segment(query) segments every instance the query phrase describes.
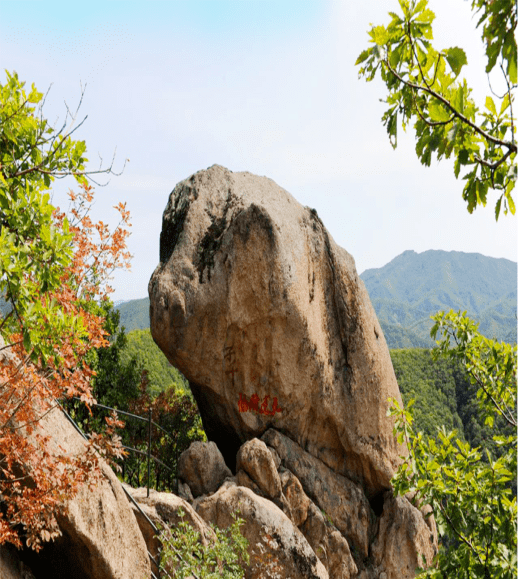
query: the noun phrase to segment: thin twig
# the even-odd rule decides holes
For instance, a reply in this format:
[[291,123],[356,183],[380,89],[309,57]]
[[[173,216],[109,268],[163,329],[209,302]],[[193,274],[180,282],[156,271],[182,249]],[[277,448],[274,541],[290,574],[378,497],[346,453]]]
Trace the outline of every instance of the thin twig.
[[509,99],[509,103],[511,122],[511,136],[512,142],[514,145],[515,140],[514,135],[514,123],[513,119],[512,98],[511,89],[508,77],[507,77],[501,62],[500,67],[501,69],[505,79],[507,87],[507,94]]

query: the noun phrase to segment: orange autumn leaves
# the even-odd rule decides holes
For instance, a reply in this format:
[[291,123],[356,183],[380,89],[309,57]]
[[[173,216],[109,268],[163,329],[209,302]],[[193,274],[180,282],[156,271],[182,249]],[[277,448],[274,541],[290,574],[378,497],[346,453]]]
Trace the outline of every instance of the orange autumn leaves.
[[57,209],[53,214],[55,231],[69,235],[72,251],[70,260],[62,270],[58,284],[46,290],[44,277],[45,259],[51,264],[52,256],[42,259],[42,268],[27,268],[23,273],[22,286],[40,289],[29,306],[17,307],[17,295],[10,292],[9,271],[4,285],[11,310],[0,317],[0,328],[5,339],[0,338],[0,544],[9,542],[21,548],[23,542],[35,549],[41,548],[41,542],[60,535],[55,517],[67,499],[73,495],[83,483],[95,484],[95,477],[99,472],[99,457],[122,456],[123,450],[114,429],[121,424],[113,416],[109,419],[105,436],[95,435],[85,444],[84,451],[74,456],[68,456],[52,447],[48,438],[42,435],[38,428],[39,421],[56,407],[64,397],[77,396],[86,402],[93,402],[90,380],[93,373],[84,360],[89,350],[108,345],[99,302],[107,298],[112,290],[108,284],[113,269],[129,266],[130,255],[126,250],[130,214],[122,203],[115,207],[120,215],[120,222],[112,233],[104,222],[93,223],[89,216],[93,198],[93,189],[84,183],[78,192],[69,194],[72,204],[68,218]]

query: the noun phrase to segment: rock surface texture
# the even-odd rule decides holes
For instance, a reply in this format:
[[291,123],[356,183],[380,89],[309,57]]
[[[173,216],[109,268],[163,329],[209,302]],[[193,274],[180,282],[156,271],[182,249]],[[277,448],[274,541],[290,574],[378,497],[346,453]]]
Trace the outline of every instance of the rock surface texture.
[[357,274],[353,258],[335,243],[314,210],[304,207],[270,179],[246,173],[235,173],[216,165],[179,183],[171,194],[164,213],[160,244],[160,262],[149,283],[151,329],[154,339],[169,359],[187,377],[199,407],[207,437],[217,444],[233,472],[238,448],[247,440],[260,436],[270,427],[286,433],[304,449],[334,470],[363,486],[370,497],[387,490],[401,454],[392,435],[392,421],[386,415],[389,397],[401,399],[385,340],[362,281]]
[[[223,457],[217,446],[214,442],[207,442],[195,441],[180,457],[178,468],[178,476],[188,487],[194,497],[209,493],[215,492],[219,487],[226,477],[231,476],[232,473],[226,465]],[[188,495],[187,489],[183,489],[183,492]]]
[[[75,579],[142,579],[150,576],[150,562],[145,542],[121,484],[109,466],[102,462],[102,473],[94,488],[85,485],[81,487],[77,495],[67,502],[65,512],[56,518],[63,535],[52,542],[48,543],[39,554],[30,554],[28,561],[32,569],[42,572],[46,570],[54,579],[63,579],[71,577]],[[40,427],[43,433],[52,436],[52,441],[64,450],[56,448],[56,452],[76,453],[81,451],[84,441],[59,409],[55,409],[41,420]]]
[[[149,283],[151,329],[153,337],[169,359],[187,377],[198,405],[207,436],[225,459],[209,460],[208,443],[192,446],[180,459],[183,498],[187,498],[203,521],[225,527],[232,522],[232,513],[239,509],[252,560],[245,579],[269,577],[297,579],[411,579],[423,555],[430,565],[438,544],[433,520],[403,497],[393,498],[390,481],[406,449],[398,446],[392,433],[393,422],[387,415],[390,398],[401,399],[385,340],[351,255],[335,244],[314,210],[302,207],[290,194],[269,179],[214,166],[176,185],[164,212],[160,246],[160,262]],[[194,455],[196,467],[184,468]]]
[[329,575],[321,561],[317,557],[302,533],[293,525],[288,517],[272,502],[253,493],[250,489],[238,486],[234,483],[226,483],[220,490],[210,497],[205,498],[196,504],[196,511],[205,521],[214,523],[219,527],[225,528],[233,523],[233,514],[239,511],[239,516],[246,521],[241,532],[249,542],[250,563],[246,570],[246,579],[286,578],[295,579],[328,579]]

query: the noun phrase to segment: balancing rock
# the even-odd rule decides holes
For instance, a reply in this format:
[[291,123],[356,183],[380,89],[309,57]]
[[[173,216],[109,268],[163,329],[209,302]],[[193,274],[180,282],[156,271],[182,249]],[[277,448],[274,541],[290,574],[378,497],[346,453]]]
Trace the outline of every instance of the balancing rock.
[[386,416],[390,398],[401,399],[385,339],[364,286],[357,273],[353,257],[336,244],[315,211],[303,206],[272,180],[245,172],[238,174],[216,165],[191,176],[174,187],[164,212],[160,244],[160,261],[149,282],[151,333],[169,360],[187,377],[200,412],[207,437],[216,443],[231,470],[235,472],[237,450],[245,441],[259,437],[271,427],[283,433],[338,474],[345,476],[363,487],[369,499],[390,488],[390,480],[404,451],[392,437],[393,420]]

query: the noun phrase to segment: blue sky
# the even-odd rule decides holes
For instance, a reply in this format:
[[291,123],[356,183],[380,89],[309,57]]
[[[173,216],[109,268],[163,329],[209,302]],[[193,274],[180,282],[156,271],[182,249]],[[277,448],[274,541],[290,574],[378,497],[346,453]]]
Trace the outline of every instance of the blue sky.
[[[430,249],[457,250],[517,260],[516,218],[503,217],[494,224],[493,203],[469,216],[461,196],[462,182],[454,179],[451,162],[432,163],[430,168],[422,167],[416,158],[413,132],[400,133],[398,149],[393,151],[380,120],[384,107],[379,101],[385,94],[381,82],[366,83],[358,79],[355,58],[368,44],[369,23],[387,23],[389,10],[398,10],[396,0],[345,1],[193,0],[70,3],[49,1],[33,2],[0,0],[0,68],[17,71],[20,77],[44,91],[52,84],[44,111],[51,122],[63,120],[66,103],[75,109],[85,83],[86,90],[79,117],[89,116],[76,135],[86,141],[92,168],[96,166],[100,155],[107,162],[117,149],[115,169],[121,169],[125,158],[131,159],[123,174],[97,190],[94,217],[115,224],[114,204],[125,200],[132,214],[133,226],[129,246],[134,256],[131,273],[115,274],[116,301],[145,297],[150,275],[157,264],[161,216],[175,183],[216,163],[235,171],[247,171],[272,178],[302,203],[316,208],[335,240],[355,257],[358,271],[382,266],[408,248],[420,252]],[[462,46],[468,53],[467,77],[480,103],[488,92],[482,44],[466,0],[429,0],[437,18],[434,29],[437,47]],[[63,206],[66,192],[73,181],[56,184],[54,201]]]

